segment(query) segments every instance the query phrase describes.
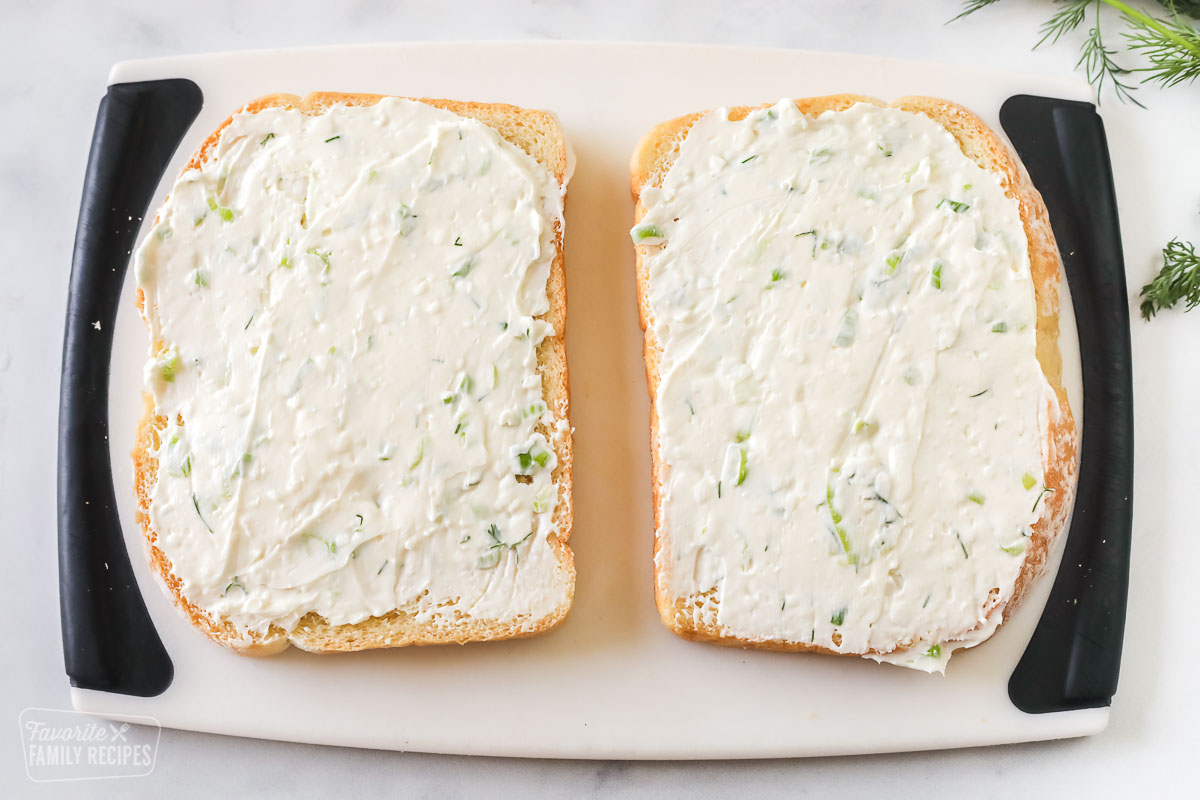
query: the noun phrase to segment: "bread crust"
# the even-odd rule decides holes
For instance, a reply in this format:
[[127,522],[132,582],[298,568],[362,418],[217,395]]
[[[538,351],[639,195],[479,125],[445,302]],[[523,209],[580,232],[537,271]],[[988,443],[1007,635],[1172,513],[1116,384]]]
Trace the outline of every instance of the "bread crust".
[[[1062,264],[1044,202],[1015,153],[974,113],[955,103],[931,97],[906,96],[889,103],[865,95],[841,94],[794,100],[801,113],[814,116],[864,103],[926,115],[953,135],[965,155],[1000,178],[1008,196],[1017,201],[1028,244],[1037,313],[1037,358],[1057,402],[1047,400],[1044,472],[1047,491],[1042,502],[1043,516],[1034,523],[1024,562],[1007,605],[987,608],[985,618],[1000,612],[1002,622],[1010,616],[1044,568],[1052,547],[1067,525],[1073,499],[1078,463],[1078,435],[1062,377],[1062,362],[1058,339]],[[680,598],[670,596],[658,559],[666,543],[662,523],[662,488],[668,469],[659,452],[659,421],[656,403],[662,349],[654,334],[644,247],[635,247],[639,321],[644,333],[644,356],[650,401],[651,484],[654,515],[654,577],[656,605],[664,625],[682,638],[736,647],[784,651],[810,651],[852,656],[885,655],[881,651],[847,652],[799,641],[733,636],[723,632],[712,613],[705,618],[695,612],[710,603],[712,591]],[[680,146],[694,124],[707,112],[698,112],[666,121],[652,128],[638,143],[630,162],[630,183],[635,205],[635,225],[647,211],[640,198],[645,187],[659,185],[677,158]],[[736,121],[768,105],[730,107],[729,118]],[[954,642],[988,625],[987,621],[953,638]],[[902,650],[914,643],[910,642],[895,649]]]
[[[565,602],[551,614],[533,621],[527,614],[506,623],[473,619],[458,612],[435,627],[418,620],[419,599],[380,617],[371,617],[359,623],[333,626],[316,613],[308,613],[291,632],[273,625],[266,634],[241,633],[228,621],[218,619],[188,600],[169,560],[158,544],[158,535],[150,523],[149,508],[159,466],[155,453],[169,419],[157,413],[152,396],[144,393],[145,411],[139,423],[132,455],[137,512],[150,564],[179,608],[196,628],[216,642],[244,655],[261,656],[276,654],[293,645],[308,651],[325,653],[403,646],[470,642],[529,637],[551,630],[566,618],[573,599],[575,576],[574,556],[568,545],[573,523],[572,490],[572,433],[569,423],[569,384],[565,342],[566,284],[562,221],[555,221],[554,254],[546,289],[551,308],[539,317],[553,326],[554,336],[547,336],[536,349],[544,401],[565,431],[553,438],[557,464],[551,475],[559,490],[554,517],[559,533],[548,538],[562,569],[567,572],[569,591]],[[566,200],[568,146],[554,114],[503,104],[481,103],[428,98],[402,98],[424,103],[486,124],[552,172]],[[370,106],[390,95],[328,92],[314,92],[304,97],[291,94],[272,94],[251,101],[234,113],[253,113],[270,108],[294,109],[309,115],[318,115],[337,105]],[[235,115],[231,115],[201,143],[182,171],[201,168]],[[137,288],[136,304],[148,326],[144,293]],[[152,342],[155,353],[167,349],[163,341]]]

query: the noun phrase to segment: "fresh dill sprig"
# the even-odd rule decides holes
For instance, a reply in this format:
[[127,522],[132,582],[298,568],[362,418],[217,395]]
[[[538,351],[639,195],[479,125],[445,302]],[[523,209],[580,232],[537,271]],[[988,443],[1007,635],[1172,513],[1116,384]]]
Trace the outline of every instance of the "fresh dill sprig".
[[[1132,9],[1122,12],[1131,25],[1131,31],[1125,33],[1129,48],[1145,57],[1151,64],[1143,70],[1147,75],[1146,82],[1153,81],[1167,87],[1197,80],[1200,75],[1200,29],[1180,18],[1176,10],[1172,19],[1157,19],[1138,10]],[[1200,3],[1189,13],[1200,14]]]
[[964,5],[964,9],[957,15],[947,22],[953,22],[976,12],[993,4],[999,0],[965,0]]
[[[1121,66],[1112,58],[1116,51],[1106,47],[1103,39],[1099,15],[1100,7],[1098,2],[1095,7],[1095,22],[1088,32],[1081,50],[1080,58],[1075,65],[1078,70],[1082,66],[1089,82],[1095,87],[1098,104],[1106,81],[1110,84],[1117,97],[1123,102],[1130,102],[1140,107],[1145,106],[1131,94],[1138,88],[1123,80],[1122,76],[1130,75],[1131,70]],[[1086,12],[1086,7],[1090,0],[1083,3],[1082,10]]]
[[[1181,16],[1181,12],[1200,19],[1200,0],[1158,0],[1169,13],[1169,17],[1156,16],[1121,0],[1054,0],[1058,10],[1039,28],[1041,36],[1034,48],[1057,43],[1064,35],[1081,27],[1092,10],[1094,21],[1081,46],[1077,69],[1082,69],[1096,90],[1098,101],[1105,84],[1109,84],[1119,99],[1141,105],[1132,95],[1136,87],[1129,82],[1129,76],[1138,75],[1142,84],[1156,83],[1165,88],[1200,80],[1200,28]],[[1145,58],[1148,63],[1145,67],[1125,67],[1116,60],[1117,52],[1106,45],[1101,26],[1101,6],[1107,6],[1118,12],[1129,28],[1123,32],[1129,51]],[[993,4],[999,0],[965,0],[963,9],[951,22],[972,14]]]
[[1068,4],[1059,10],[1039,28],[1039,32],[1043,35],[1034,46],[1034,50],[1048,42],[1052,45],[1058,42],[1063,35],[1078,28],[1085,21],[1087,9],[1097,0],[1069,0]]
[[1200,0],[1158,0],[1159,4],[1177,14],[1181,12],[1186,13],[1191,16],[1200,19]]
[[1141,289],[1140,295],[1143,299],[1140,308],[1143,318],[1149,320],[1159,311],[1173,307],[1183,301],[1186,312],[1200,304],[1200,259],[1193,244],[1175,238],[1163,250],[1164,266],[1158,275]]

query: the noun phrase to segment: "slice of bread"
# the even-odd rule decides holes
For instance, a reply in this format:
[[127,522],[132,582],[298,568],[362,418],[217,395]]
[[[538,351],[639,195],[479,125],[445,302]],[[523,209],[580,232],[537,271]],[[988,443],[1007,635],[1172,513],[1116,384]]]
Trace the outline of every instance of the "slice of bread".
[[[538,317],[554,328],[535,348],[542,397],[554,424],[537,423],[537,431],[552,443],[555,459],[551,479],[558,492],[551,531],[546,540],[557,562],[556,585],[547,590],[552,596],[553,611],[544,615],[519,614],[509,619],[493,619],[456,608],[454,597],[441,602],[432,615],[423,596],[390,611],[352,624],[332,625],[314,611],[305,615],[289,630],[273,624],[266,632],[245,631],[194,603],[185,593],[183,584],[160,545],[160,534],[152,525],[150,511],[154,489],[159,476],[162,434],[171,420],[157,409],[153,397],[147,392],[145,414],[140,423],[133,453],[138,521],[142,528],[151,564],[179,608],[196,628],[218,643],[248,655],[270,655],[293,645],[312,652],[351,651],[386,647],[495,640],[536,635],[554,628],[565,619],[573,598],[575,571],[572,553],[567,544],[572,526],[572,447],[565,338],[566,294],[562,219],[554,220],[553,257],[545,289],[550,309]],[[553,114],[508,105],[403,97],[480,122],[530,156],[554,178],[564,201],[569,173],[569,147]],[[287,94],[268,95],[248,103],[237,114],[255,114],[267,109],[290,109],[315,117],[341,106],[372,106],[388,96],[319,92],[303,97]],[[224,131],[235,119],[231,115],[201,144],[183,171],[201,169],[211,159]],[[139,286],[136,301],[154,336],[146,306],[150,301]],[[170,344],[160,340],[151,342],[151,353],[162,353]],[[506,586],[499,584],[493,591],[503,592]]]
[[[945,640],[936,653],[981,642],[1010,614],[1043,570],[1051,547],[1066,525],[1073,496],[1077,465],[1078,434],[1062,381],[1059,323],[1061,264],[1045,205],[1014,153],[975,114],[951,102],[927,97],[905,97],[888,104],[874,98],[849,94],[795,100],[800,113],[813,119],[827,112],[841,112],[861,103],[927,116],[951,134],[969,160],[998,177],[1005,194],[1017,202],[1027,241],[1036,306],[1036,358],[1055,399],[1042,422],[1044,483],[1041,514],[1025,543],[1024,561],[1007,603],[984,606],[978,625]],[[651,301],[651,260],[662,248],[656,232],[647,243],[635,243],[640,324],[644,331],[644,357],[651,404],[650,434],[655,532],[654,550],[656,603],[664,625],[683,638],[725,645],[783,651],[816,651],[844,655],[888,657],[905,654],[905,642],[891,650],[851,650],[844,647],[835,631],[831,644],[812,637],[783,637],[766,632],[732,631],[720,622],[721,582],[705,592],[682,596],[672,591],[668,572],[672,559],[671,540],[663,525],[665,493],[672,467],[661,453],[659,394],[664,350],[656,331],[656,308]],[[646,190],[659,188],[680,155],[681,146],[694,126],[708,111],[669,120],[652,128],[638,144],[630,162],[631,188],[635,203],[635,224],[647,214]],[[728,108],[728,119],[739,121],[764,106]],[[710,263],[695,255],[687,269],[702,271]],[[914,630],[906,647],[928,646]],[[988,599],[994,600],[1001,587],[994,587]],[[923,666],[933,672],[941,666]],[[739,268],[731,260],[727,268]]]

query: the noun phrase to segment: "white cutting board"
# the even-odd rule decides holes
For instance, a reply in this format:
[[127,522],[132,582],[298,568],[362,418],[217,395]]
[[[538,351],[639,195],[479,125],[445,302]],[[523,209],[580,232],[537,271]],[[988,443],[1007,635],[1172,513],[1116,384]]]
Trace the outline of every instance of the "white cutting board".
[[[296,651],[257,661],[219,648],[188,626],[147,567],[134,517],[130,461],[146,343],[128,275],[115,333],[110,410],[114,481],[134,570],[155,624],[175,665],[175,681],[161,697],[139,698],[73,689],[75,708],[101,716],[144,715],[170,727],[317,743],[450,753],[577,758],[716,758],[863,753],[968,746],[1087,735],[1106,727],[1108,708],[1039,715],[1022,714],[1008,701],[1007,682],[1040,616],[1051,582],[1044,579],[1014,617],[988,644],[954,656],[945,678],[849,658],[744,651],[685,642],[667,631],[656,617],[652,589],[647,397],[636,313],[627,161],[637,140],[653,123],[703,108],[843,92],[865,93],[888,99],[909,93],[939,96],[965,103],[998,131],[998,108],[1011,94],[1028,93],[1087,100],[1090,92],[1082,81],[856,56],[723,47],[539,42],[342,47],[184,57],[117,64],[109,82],[188,77],[204,90],[204,107],[163,177],[152,211],[193,149],[228,115],[248,100],[267,93],[333,90],[504,102],[556,111],[578,157],[567,206],[568,342],[575,446],[575,524],[571,542],[579,573],[574,606],[565,625],[545,637],[521,641],[322,656]],[[1080,407],[1073,319],[1068,316],[1066,353],[1076,409]]]

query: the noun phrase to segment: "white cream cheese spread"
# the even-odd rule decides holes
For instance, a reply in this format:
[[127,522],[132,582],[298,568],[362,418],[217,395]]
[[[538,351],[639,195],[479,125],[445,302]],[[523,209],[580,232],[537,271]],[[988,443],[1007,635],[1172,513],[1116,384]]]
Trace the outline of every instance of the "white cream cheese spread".
[[403,608],[436,625],[442,615],[500,622],[543,618],[570,598],[570,577],[548,540],[556,532],[555,442],[570,433],[565,419],[545,404],[535,348],[553,329],[538,317],[548,311],[547,285],[564,193],[552,174],[490,126],[421,103],[391,98],[367,107],[336,106],[316,116],[278,107],[235,116],[201,168],[183,173],[136,257],[152,338],[166,348],[151,355],[145,378],[159,415],[166,415],[149,515],[159,543],[190,602],[247,633],[292,628],[309,611],[338,626]]
[[993,632],[1014,590],[1042,490],[1047,406],[1054,397],[1036,359],[1036,308],[1026,237],[1017,205],[997,177],[966,157],[951,134],[926,116],[865,104],[808,118],[786,99],[734,122],[723,109],[703,116],[691,129],[660,186],[643,190],[644,217],[631,234],[643,251],[652,331],[661,348],[656,404],[663,478],[657,564],[660,584],[671,598],[706,598],[687,607],[723,635],[749,640],[804,643],[940,672],[953,649],[977,644]]

